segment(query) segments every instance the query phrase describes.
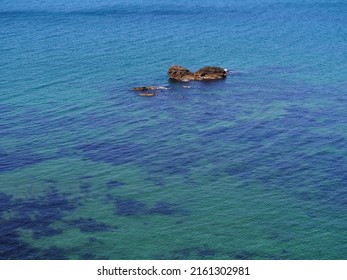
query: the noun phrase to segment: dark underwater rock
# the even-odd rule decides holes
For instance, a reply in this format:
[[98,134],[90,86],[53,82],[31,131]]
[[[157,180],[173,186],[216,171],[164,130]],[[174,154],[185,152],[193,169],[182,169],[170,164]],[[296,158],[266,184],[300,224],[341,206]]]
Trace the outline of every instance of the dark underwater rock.
[[72,226],[75,227],[79,228],[80,231],[84,233],[89,233],[100,232],[109,231],[110,229],[110,227],[104,223],[100,222],[98,222],[90,218],[80,218],[75,220],[69,221],[67,223]]

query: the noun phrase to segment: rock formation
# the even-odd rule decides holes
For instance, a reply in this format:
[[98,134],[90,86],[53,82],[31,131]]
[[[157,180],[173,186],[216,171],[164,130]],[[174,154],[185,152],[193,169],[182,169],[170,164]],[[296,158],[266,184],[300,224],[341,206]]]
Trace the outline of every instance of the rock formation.
[[[141,86],[139,87],[135,87],[131,89],[134,91],[139,91],[141,92],[137,95],[144,97],[150,97],[157,96],[155,95],[157,94],[152,91],[157,91],[168,90],[168,88],[163,86]],[[149,92],[150,91],[152,92]]]
[[215,67],[207,66],[202,68],[196,72],[194,73],[187,69],[177,65],[174,65],[169,68],[168,73],[169,77],[172,79],[180,81],[202,80],[212,80],[225,78],[228,72],[224,69],[219,67]]
[[140,87],[136,87],[131,90],[136,91],[142,91],[153,90],[151,91],[156,90],[165,90],[168,88],[161,86],[142,86]]
[[152,97],[156,95],[155,93],[151,92],[143,92],[139,94],[139,96],[146,97]]
[[202,68],[196,72],[194,74],[195,79],[198,80],[208,80],[221,79],[226,77],[227,73],[225,69],[218,67],[212,67],[208,66]]
[[168,71],[168,75],[169,75],[171,79],[180,80],[180,81],[185,80],[194,80],[194,73],[191,72],[186,68],[181,67],[181,66],[174,65],[170,67]]
[[[219,67],[215,67],[207,66],[202,68],[194,73],[186,68],[176,65],[174,65],[169,68],[168,73],[169,77],[172,79],[185,82],[195,80],[213,80],[225,78],[227,75],[227,70]],[[148,97],[152,97],[157,95],[153,91],[158,92],[156,91],[168,90],[169,88],[162,86],[141,86],[132,88],[133,91],[140,91],[139,96]],[[190,88],[190,86],[181,86],[184,88]]]

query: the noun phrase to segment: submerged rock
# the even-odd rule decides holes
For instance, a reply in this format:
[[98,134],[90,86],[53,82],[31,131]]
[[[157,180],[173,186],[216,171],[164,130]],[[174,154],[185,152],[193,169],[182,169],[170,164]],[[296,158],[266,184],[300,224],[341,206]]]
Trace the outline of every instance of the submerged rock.
[[144,93],[140,93],[139,96],[146,97],[152,97],[156,95],[155,93],[151,92],[142,92]]
[[142,86],[140,87],[135,87],[131,90],[136,91],[140,91],[142,92],[137,95],[144,97],[152,97],[157,95],[152,91],[157,91],[168,90],[168,88],[163,86]]
[[156,90],[165,90],[169,89],[163,86],[142,86],[140,87],[135,87],[131,90],[136,91],[142,91],[153,90],[151,91]]
[[168,73],[169,77],[172,79],[181,81],[202,80],[212,80],[225,78],[227,75],[227,70],[220,67],[216,67],[208,66],[202,68],[194,73],[189,70],[186,68],[176,65],[174,65],[169,68]]

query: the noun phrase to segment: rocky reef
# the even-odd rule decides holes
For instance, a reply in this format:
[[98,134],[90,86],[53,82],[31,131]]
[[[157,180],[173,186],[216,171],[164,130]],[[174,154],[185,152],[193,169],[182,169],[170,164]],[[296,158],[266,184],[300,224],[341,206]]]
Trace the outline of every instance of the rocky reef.
[[[152,91],[158,91],[165,90],[169,89],[167,87],[159,86],[141,86],[139,87],[135,87],[131,90],[135,91],[139,91],[140,93],[137,95],[144,97],[151,97],[156,96],[156,93]],[[150,91],[152,92],[149,92]]]
[[156,95],[154,92],[142,92],[138,95],[140,96],[145,97],[152,97]]
[[131,90],[136,91],[145,91],[152,90],[150,91],[161,90],[165,90],[169,89],[163,86],[141,86],[139,87],[135,87]]
[[188,69],[181,66],[175,65],[174,65],[169,68],[168,73],[169,77],[172,79],[180,81],[204,80],[211,80],[222,79],[226,77],[227,75],[227,70],[220,67],[208,66],[202,68],[195,72],[192,72]]
[[[186,68],[176,65],[174,65],[169,68],[168,72],[169,78],[175,80],[184,82],[193,81],[211,80],[224,79],[227,75],[228,70],[223,68],[219,67],[206,66],[202,68],[195,72],[192,72]],[[151,97],[156,96],[157,92],[165,90],[169,90],[170,88],[163,86],[141,86],[132,88],[133,91],[137,91],[139,96],[147,97]],[[192,88],[186,85],[181,88]]]

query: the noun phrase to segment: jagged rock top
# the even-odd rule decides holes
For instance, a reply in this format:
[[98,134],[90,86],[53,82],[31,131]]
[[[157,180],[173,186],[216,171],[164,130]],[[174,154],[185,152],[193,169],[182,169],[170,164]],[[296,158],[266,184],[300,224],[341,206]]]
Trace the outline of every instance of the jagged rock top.
[[186,68],[176,65],[174,65],[169,68],[168,72],[169,78],[181,81],[202,80],[212,80],[225,78],[227,74],[226,70],[220,67],[216,67],[208,66],[202,68],[194,73],[189,70]]

